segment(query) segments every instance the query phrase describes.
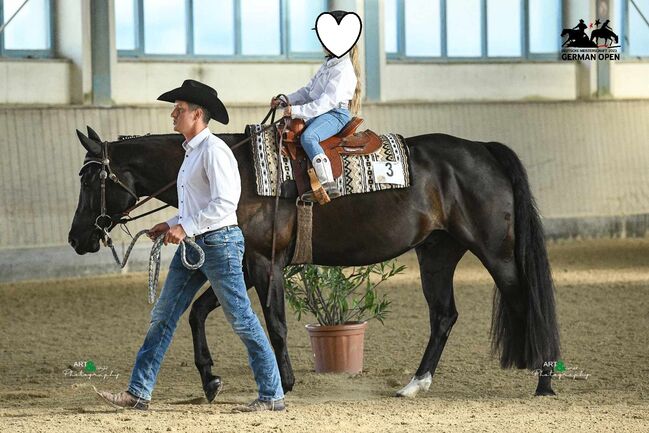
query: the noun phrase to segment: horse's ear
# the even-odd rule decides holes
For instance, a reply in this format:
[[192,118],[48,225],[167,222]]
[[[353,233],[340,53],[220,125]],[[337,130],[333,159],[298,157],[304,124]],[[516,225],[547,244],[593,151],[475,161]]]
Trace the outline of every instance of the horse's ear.
[[102,141],[98,134],[89,126],[87,126],[87,130],[88,136],[90,139],[95,141],[100,142]]
[[90,153],[97,156],[101,155],[102,149],[100,143],[94,141],[87,137],[81,132],[78,130],[76,130],[79,139],[83,147]]

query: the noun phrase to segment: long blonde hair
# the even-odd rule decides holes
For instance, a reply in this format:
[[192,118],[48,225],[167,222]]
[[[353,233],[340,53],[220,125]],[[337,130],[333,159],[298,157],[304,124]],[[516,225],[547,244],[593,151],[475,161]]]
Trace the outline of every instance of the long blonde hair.
[[358,49],[357,43],[350,51],[350,57],[354,70],[357,79],[357,83],[351,103],[350,107],[350,111],[353,116],[356,116],[360,110],[361,100],[361,92],[362,88],[361,77],[361,72]]

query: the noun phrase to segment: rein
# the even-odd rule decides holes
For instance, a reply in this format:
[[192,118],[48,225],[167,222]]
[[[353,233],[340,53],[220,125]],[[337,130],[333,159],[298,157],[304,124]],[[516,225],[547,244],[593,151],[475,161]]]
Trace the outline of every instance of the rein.
[[[104,232],[105,236],[109,238],[107,230],[118,224],[124,225],[129,222],[131,222],[159,211],[171,206],[168,204],[161,206],[155,209],[133,217],[129,216],[131,212],[143,205],[152,199],[157,197],[177,184],[177,180],[173,180],[141,201],[137,195],[121,181],[117,177],[110,168],[107,149],[108,142],[102,142],[102,159],[87,159],[81,169],[91,163],[98,163],[102,165],[102,172],[100,173],[101,187],[101,213],[95,222],[95,226]],[[112,218],[106,213],[105,188],[105,178],[108,177],[123,188],[136,199],[136,203],[124,211],[120,215],[120,219],[114,222]],[[258,132],[254,132],[249,136],[229,148],[233,151],[248,142],[257,134],[262,133],[282,122],[283,118],[275,121],[275,108],[271,108],[260,124],[264,124],[269,117],[271,118],[271,123],[265,126]],[[106,228],[102,227],[98,224],[99,219],[107,218],[110,224]],[[283,95],[278,96],[283,97],[287,103],[288,99]]]
[[[157,197],[161,194],[174,186],[178,182],[174,180],[149,196],[143,200],[138,202],[123,212],[122,217],[117,223],[120,224],[124,224],[128,223],[166,208],[172,205],[167,204],[142,214],[132,217],[129,216],[130,212],[143,205],[152,199]],[[257,134],[262,133],[282,122],[283,118],[265,126],[258,132],[254,132],[248,137],[236,143],[230,147],[231,152],[235,150],[239,147],[248,142]],[[271,109],[262,122],[262,124],[267,120],[271,113],[274,121],[274,109]]]

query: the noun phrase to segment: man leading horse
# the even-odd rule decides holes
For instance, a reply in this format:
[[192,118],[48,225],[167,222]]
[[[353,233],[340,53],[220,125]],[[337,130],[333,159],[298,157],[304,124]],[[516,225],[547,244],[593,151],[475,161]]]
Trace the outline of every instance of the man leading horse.
[[[164,356],[171,342],[178,321],[204,283],[209,281],[229,323],[245,345],[259,393],[258,398],[248,405],[234,409],[243,412],[267,410],[276,411],[284,410],[284,396],[276,358],[266,335],[250,304],[242,268],[244,252],[244,239],[237,220],[236,212],[241,193],[241,182],[236,159],[227,144],[211,133],[207,125],[211,118],[224,124],[229,122],[227,110],[213,88],[194,80],[185,80],[182,86],[160,95],[159,100],[175,103],[172,114],[174,130],[182,134],[186,140],[182,144],[185,154],[177,179],[178,215],[151,228],[148,235],[153,240],[164,234],[164,243],[180,244],[187,236],[193,237],[205,254],[204,264],[197,270],[186,269],[181,262],[181,248],[176,249],[162,292],[151,313],[151,322],[143,343],[137,355],[127,390],[116,394],[103,391],[98,393],[106,402],[121,408],[147,409]],[[215,377],[213,386],[217,395],[222,386],[220,379]]]

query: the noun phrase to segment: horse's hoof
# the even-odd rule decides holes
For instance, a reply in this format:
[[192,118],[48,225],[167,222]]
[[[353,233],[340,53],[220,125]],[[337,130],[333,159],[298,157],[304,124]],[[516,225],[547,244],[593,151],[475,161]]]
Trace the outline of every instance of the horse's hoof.
[[222,390],[223,384],[220,377],[217,376],[207,384],[204,388],[205,396],[210,404],[214,399],[220,392]]
[[537,389],[535,393],[535,396],[556,396],[556,393],[550,388],[546,388],[548,389]]
[[415,376],[411,379],[410,383],[396,393],[396,397],[402,397],[413,398],[421,391],[428,391],[432,382],[432,376],[430,372],[427,372],[426,374],[420,377]]

